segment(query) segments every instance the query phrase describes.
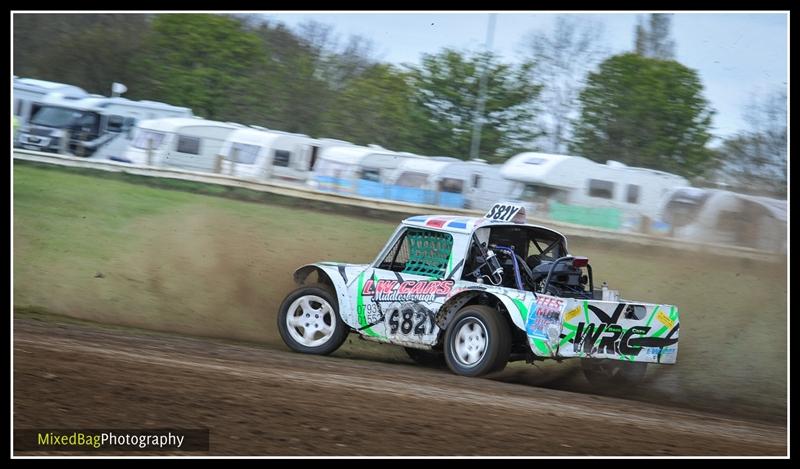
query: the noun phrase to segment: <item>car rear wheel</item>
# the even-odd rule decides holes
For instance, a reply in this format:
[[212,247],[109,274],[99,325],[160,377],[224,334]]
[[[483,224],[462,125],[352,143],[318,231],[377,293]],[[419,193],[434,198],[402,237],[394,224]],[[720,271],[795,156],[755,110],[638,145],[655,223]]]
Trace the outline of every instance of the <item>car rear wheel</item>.
[[477,305],[470,305],[463,308],[455,314],[448,327],[445,336],[445,357],[447,365],[454,373],[465,376],[480,376],[493,372],[502,370],[508,362],[511,348],[511,332],[507,322],[500,312],[490,307]]
[[347,337],[349,330],[338,314],[338,304],[334,296],[325,285],[309,285],[300,287],[289,294],[281,305],[277,319],[279,332],[285,343],[293,350],[298,352],[323,355],[330,354],[339,348]]

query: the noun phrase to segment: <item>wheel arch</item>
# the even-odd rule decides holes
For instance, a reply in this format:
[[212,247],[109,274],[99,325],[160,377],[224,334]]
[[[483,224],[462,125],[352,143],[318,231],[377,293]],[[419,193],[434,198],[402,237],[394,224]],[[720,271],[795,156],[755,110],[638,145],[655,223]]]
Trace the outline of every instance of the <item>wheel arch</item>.
[[[344,322],[353,329],[358,326],[355,308],[347,294],[348,290],[342,271],[345,269],[344,265],[333,265],[307,264],[296,269],[293,275],[293,279],[296,284],[300,286],[316,283],[323,285],[330,289],[331,293],[337,302],[337,309]],[[312,282],[315,272],[317,277],[317,282]]]
[[517,314],[511,314],[517,310],[517,308],[512,300],[504,295],[498,294],[481,289],[477,288],[466,290],[458,293],[447,299],[444,304],[440,307],[435,319],[437,324],[442,331],[446,330],[455,312],[469,305],[476,304],[488,306],[492,307],[505,317],[509,325],[524,331],[525,327],[521,317]]

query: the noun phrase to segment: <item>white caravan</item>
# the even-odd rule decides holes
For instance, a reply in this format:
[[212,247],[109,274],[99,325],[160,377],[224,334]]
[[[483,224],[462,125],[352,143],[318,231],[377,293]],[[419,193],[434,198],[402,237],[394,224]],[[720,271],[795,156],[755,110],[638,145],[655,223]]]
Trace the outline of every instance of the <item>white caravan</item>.
[[375,145],[365,146],[349,145],[333,145],[323,148],[320,152],[311,177],[308,183],[313,187],[329,191],[353,193],[369,197],[383,198],[383,192],[381,187],[386,177],[402,162],[408,159],[423,158],[417,155],[398,153]]
[[736,193],[724,190],[684,187],[677,190],[672,194],[664,205],[661,218],[666,224],[665,228],[666,234],[676,238],[708,243],[734,245],[778,253],[785,253],[787,246],[787,201]]
[[253,180],[262,180],[272,178],[304,182],[317,160],[321,145],[319,141],[305,135],[272,130],[254,126],[234,130],[227,138],[220,151],[221,161],[221,173]]
[[[501,167],[501,174],[507,179],[518,183],[514,189],[515,198],[528,203],[531,213],[548,213],[551,218],[578,223],[582,223],[595,215],[607,213],[616,220],[600,226],[631,231],[640,231],[643,225],[648,226],[650,221],[657,219],[660,208],[671,193],[679,187],[689,185],[689,181],[680,176],[660,171],[628,166],[619,162],[609,161],[605,164],[600,164],[583,157],[529,152],[524,152],[511,158]],[[560,218],[562,214],[575,219]]]
[[109,153],[113,147],[120,152],[126,146],[125,137],[139,119],[145,119],[155,117],[191,116],[191,109],[150,101],[133,101],[119,97],[111,98],[95,95],[79,99],[71,99],[58,94],[48,94],[35,105],[35,110],[28,123],[21,126],[17,140],[17,146],[32,150],[71,154],[86,157],[105,158],[113,155]]
[[13,82],[13,91],[14,115],[18,120],[19,125],[26,124],[35,109],[35,105],[48,95],[60,96],[65,99],[76,100],[90,96],[85,90],[76,86],[67,84],[35,79],[14,77]]
[[196,118],[172,118],[145,120],[138,123],[129,146],[122,157],[112,159],[138,165],[165,166],[203,172],[217,172],[217,155],[219,155],[226,140],[234,130],[245,128],[241,124],[213,121],[195,117]]
[[463,161],[452,157],[437,156],[428,158],[408,160],[403,162],[388,179],[388,183],[405,189],[397,189],[398,199],[410,202],[425,203],[450,207],[483,210],[487,209],[496,202],[510,197],[513,184],[501,176],[499,165],[490,165],[482,160]]

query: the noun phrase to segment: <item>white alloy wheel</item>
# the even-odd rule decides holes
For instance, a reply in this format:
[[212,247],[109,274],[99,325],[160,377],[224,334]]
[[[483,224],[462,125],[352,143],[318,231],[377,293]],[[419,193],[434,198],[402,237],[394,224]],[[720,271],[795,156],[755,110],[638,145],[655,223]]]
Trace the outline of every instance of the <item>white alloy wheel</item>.
[[336,329],[336,321],[333,308],[325,299],[315,295],[307,295],[297,298],[289,307],[286,316],[287,329],[291,337],[298,343],[307,347],[318,347],[329,341]]
[[469,317],[458,324],[458,329],[455,331],[456,337],[452,344],[452,354],[462,367],[471,368],[478,364],[482,359],[486,353],[488,346],[488,336],[485,325],[478,319],[474,317]]

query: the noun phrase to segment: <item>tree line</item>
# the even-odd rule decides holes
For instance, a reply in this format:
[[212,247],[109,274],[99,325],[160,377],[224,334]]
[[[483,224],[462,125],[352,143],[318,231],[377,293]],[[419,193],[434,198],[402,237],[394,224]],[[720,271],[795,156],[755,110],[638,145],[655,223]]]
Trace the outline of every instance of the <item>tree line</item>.
[[491,52],[447,49],[423,54],[418,64],[392,65],[377,59],[372,42],[360,36],[341,37],[328,25],[310,21],[294,29],[256,15],[188,14],[14,14],[14,75],[71,83],[94,93],[109,94],[111,82],[125,82],[129,99],[149,99],[192,108],[195,114],[210,119],[237,122],[291,132],[342,139],[359,144],[376,144],[399,151],[468,158],[481,74],[486,72],[487,86],[479,157],[497,163],[521,151],[534,150],[577,154],[602,162],[608,159],[697,178],[723,173],[739,180],[762,183],[765,174],[780,173],[781,130],[771,127],[733,136],[717,149],[711,149],[713,109],[703,95],[703,86],[698,73],[674,60],[667,15],[651,15],[649,25],[639,22],[631,52],[609,56],[602,46],[600,25],[559,16],[553,34],[532,33],[523,41],[524,57],[512,63]]

